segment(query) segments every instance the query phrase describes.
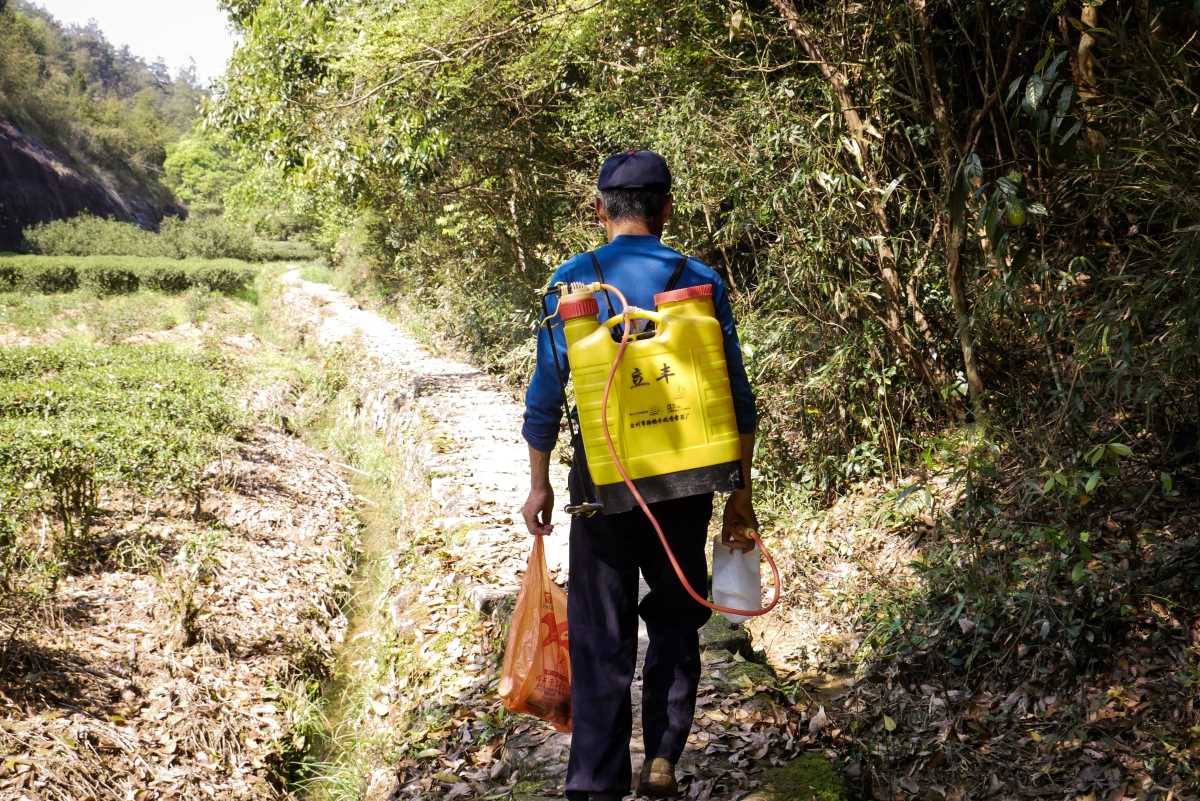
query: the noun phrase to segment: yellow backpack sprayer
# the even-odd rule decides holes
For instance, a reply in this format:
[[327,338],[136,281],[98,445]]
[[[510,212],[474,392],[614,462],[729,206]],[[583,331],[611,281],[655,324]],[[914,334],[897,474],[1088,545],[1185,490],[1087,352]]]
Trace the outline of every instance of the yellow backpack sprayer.
[[[766,607],[750,611],[712,604],[690,585],[648,503],[715,491],[741,489],[741,449],[725,357],[723,333],[714,311],[712,284],[673,289],[657,294],[653,311],[630,306],[619,289],[601,280],[590,284],[557,284],[543,295],[544,323],[559,316],[567,346],[567,359],[574,378],[579,431],[569,416],[573,437],[581,441],[597,497],[566,510],[572,514],[619,513],[639,506],[652,524],[681,583],[695,601],[718,612],[745,617],[762,615],[774,608],[780,598],[780,580],[777,566],[755,531],[750,533],[774,573],[774,598]],[[595,292],[610,292],[618,298],[622,312],[601,323]],[[654,326],[635,333],[634,320],[648,320]],[[557,312],[549,313],[547,297],[558,294]],[[556,349],[552,347],[555,363],[565,393]],[[611,331],[621,325],[621,336],[616,342]]]

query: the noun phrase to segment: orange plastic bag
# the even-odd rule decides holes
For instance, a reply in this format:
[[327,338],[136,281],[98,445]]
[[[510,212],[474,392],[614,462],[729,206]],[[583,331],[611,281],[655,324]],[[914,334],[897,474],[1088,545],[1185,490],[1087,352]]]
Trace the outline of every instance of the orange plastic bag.
[[530,714],[550,722],[558,731],[571,731],[570,670],[567,628],[567,602],[565,592],[552,581],[546,566],[542,536],[534,536],[534,545],[514,612],[502,666],[499,690],[503,704],[510,711]]

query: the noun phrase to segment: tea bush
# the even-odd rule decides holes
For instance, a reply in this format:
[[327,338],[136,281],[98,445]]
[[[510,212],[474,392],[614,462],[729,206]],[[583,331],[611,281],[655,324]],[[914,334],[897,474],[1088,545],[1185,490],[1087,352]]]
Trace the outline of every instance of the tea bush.
[[20,273],[16,266],[11,264],[0,263],[0,291],[11,291],[17,288],[18,282],[20,277]]
[[[21,489],[0,497],[0,546],[19,547],[21,524],[40,512],[57,522],[56,558],[62,558],[84,542],[105,489],[121,485],[145,494],[173,490],[193,493],[202,483],[203,471],[238,425],[238,414],[224,392],[231,370],[215,356],[189,354],[165,347],[61,345],[7,350],[0,354],[0,486]],[[9,564],[11,554],[0,554],[0,563]]]
[[218,265],[210,265],[196,269],[191,276],[192,286],[205,288],[213,292],[218,292],[230,294],[237,292],[252,283],[254,272],[234,266]]
[[13,290],[48,293],[72,291],[81,287],[102,295],[131,293],[143,287],[164,292],[181,292],[191,288],[200,288],[233,295],[252,286],[257,272],[244,262],[230,259],[209,260],[195,259],[175,259],[120,256],[67,257],[48,256],[0,256],[0,291]]
[[97,266],[82,270],[77,270],[80,286],[101,295],[124,294],[137,291],[140,284],[139,275],[129,268],[108,266]]
[[72,218],[56,220],[29,227],[24,232],[25,239],[33,253],[58,256],[122,255],[168,256],[163,244],[154,233],[134,225],[84,214]]
[[255,239],[256,254],[259,259],[265,261],[308,261],[317,259],[320,255],[319,251],[310,243],[302,240],[286,240],[278,241],[262,239]]
[[36,254],[52,256],[92,256],[99,255],[153,257],[175,259],[201,258],[206,259],[230,258],[251,261],[282,260],[313,257],[312,247],[302,242],[279,243],[256,241],[248,229],[220,217],[165,218],[157,234],[132,224],[85,214],[30,227],[23,232],[29,248]]
[[260,258],[249,230],[217,217],[181,219],[169,217],[163,221],[158,237],[167,255],[176,258],[230,258],[246,260],[256,260]]
[[78,288],[79,283],[77,270],[72,266],[59,263],[43,263],[30,263],[20,272],[17,282],[17,286],[26,291],[48,293],[73,291]]
[[165,265],[150,269],[144,270],[141,276],[141,285],[145,288],[167,293],[177,293],[185,291],[193,286],[193,274],[183,266]]

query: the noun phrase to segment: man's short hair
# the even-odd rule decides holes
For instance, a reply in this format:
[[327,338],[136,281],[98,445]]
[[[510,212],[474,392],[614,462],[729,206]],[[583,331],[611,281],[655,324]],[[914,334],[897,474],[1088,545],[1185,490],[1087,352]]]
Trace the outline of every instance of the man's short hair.
[[662,214],[669,193],[660,188],[635,189],[604,189],[600,193],[602,202],[609,219],[614,221],[622,219],[635,219],[647,222],[655,220]]

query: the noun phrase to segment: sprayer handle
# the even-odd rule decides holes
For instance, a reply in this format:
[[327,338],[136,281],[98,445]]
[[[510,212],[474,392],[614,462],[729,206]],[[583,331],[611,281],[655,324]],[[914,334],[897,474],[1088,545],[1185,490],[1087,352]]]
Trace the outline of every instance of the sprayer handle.
[[619,314],[612,317],[603,323],[606,328],[611,329],[620,324],[626,319],[646,319],[654,322],[657,327],[661,327],[665,318],[658,312],[644,309],[632,306],[626,308],[625,314]]

